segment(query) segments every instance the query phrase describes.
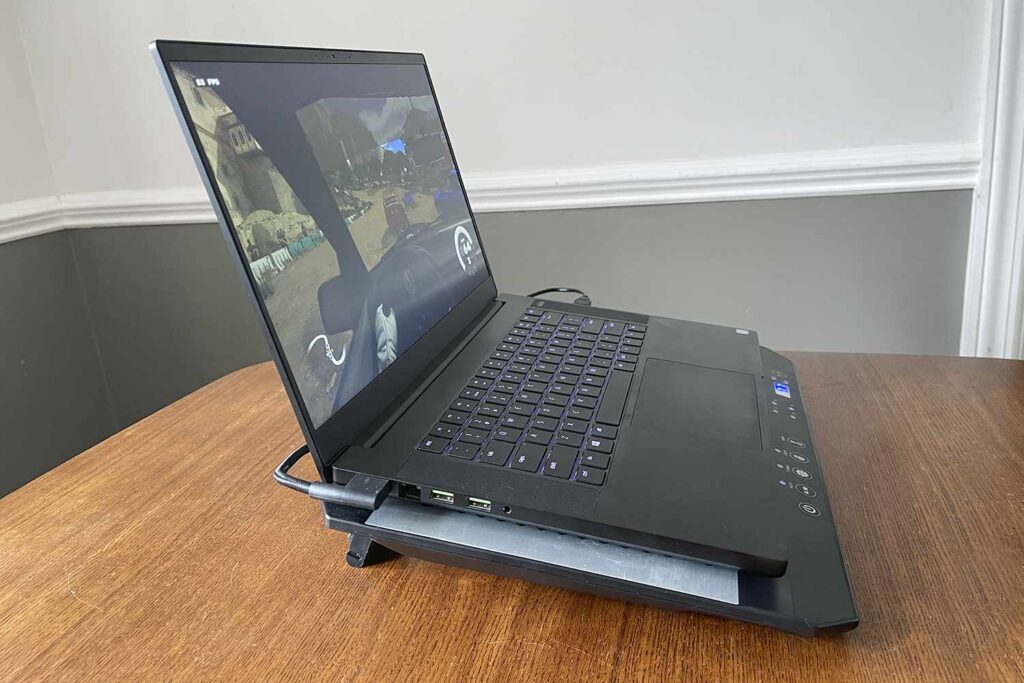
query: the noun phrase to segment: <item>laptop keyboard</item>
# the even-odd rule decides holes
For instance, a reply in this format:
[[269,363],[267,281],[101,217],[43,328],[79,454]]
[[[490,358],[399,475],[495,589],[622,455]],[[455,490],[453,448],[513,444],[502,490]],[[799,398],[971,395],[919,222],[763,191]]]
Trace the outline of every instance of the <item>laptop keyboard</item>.
[[612,460],[619,426],[631,382],[647,329],[646,325],[532,308],[528,309],[418,445],[419,451],[473,461],[481,464],[598,486],[604,484]]

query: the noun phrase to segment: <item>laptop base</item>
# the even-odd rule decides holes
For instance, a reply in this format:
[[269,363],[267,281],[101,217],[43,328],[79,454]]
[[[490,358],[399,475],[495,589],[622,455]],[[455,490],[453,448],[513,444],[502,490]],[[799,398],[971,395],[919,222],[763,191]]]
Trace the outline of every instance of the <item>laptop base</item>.
[[[814,624],[792,613],[792,605],[774,610],[758,605],[757,582],[739,571],[637,550],[476,515],[392,498],[375,511],[323,503],[326,527],[351,534],[346,560],[351,567],[366,568],[400,555],[605,597],[680,611],[692,611],[767,626],[800,635],[811,636],[848,630],[856,626],[856,621],[828,625]],[[786,575],[772,580],[782,582],[782,593],[789,593]]]

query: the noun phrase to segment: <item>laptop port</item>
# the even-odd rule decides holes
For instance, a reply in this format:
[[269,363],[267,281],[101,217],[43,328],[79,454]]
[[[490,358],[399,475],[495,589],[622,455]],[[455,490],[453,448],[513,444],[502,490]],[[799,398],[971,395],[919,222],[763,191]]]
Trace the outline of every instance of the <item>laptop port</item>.
[[430,493],[430,499],[436,501],[450,504],[454,504],[454,493],[433,489]]
[[491,501],[484,499],[468,497],[467,504],[468,508],[489,512],[491,511]]
[[421,500],[421,491],[420,487],[410,484],[406,484],[400,483],[398,487],[398,494],[400,498],[417,501]]

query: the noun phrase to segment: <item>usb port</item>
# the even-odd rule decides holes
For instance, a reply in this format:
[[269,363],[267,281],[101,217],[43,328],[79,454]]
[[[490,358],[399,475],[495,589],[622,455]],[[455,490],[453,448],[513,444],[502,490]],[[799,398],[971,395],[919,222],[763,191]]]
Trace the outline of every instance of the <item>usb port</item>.
[[430,493],[430,499],[432,500],[450,504],[454,504],[454,494],[450,492],[433,489]]
[[470,508],[488,512],[491,512],[491,501],[484,499],[469,497],[468,496],[467,505]]

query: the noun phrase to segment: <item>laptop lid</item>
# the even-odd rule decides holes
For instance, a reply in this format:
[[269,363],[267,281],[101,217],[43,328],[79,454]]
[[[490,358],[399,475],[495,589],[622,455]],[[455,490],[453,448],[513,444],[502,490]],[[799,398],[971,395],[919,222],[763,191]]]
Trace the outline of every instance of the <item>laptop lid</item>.
[[157,41],[151,46],[229,245],[248,289],[295,411],[322,475],[338,453],[371,424],[496,297],[495,287],[422,55]]

